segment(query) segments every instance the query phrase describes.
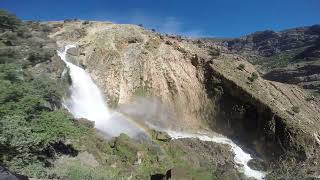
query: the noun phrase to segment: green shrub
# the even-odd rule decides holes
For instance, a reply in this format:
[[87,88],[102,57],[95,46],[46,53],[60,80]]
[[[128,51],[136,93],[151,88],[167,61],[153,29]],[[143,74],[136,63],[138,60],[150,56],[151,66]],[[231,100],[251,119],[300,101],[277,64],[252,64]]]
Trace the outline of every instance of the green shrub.
[[14,15],[4,10],[0,10],[0,32],[6,29],[15,30],[20,26],[21,26],[22,22],[20,19],[19,19]]
[[245,64],[241,64],[243,63],[239,64],[239,67],[238,65],[237,69],[242,71],[243,70],[245,69]]
[[[72,142],[76,139],[79,140],[81,136],[85,135],[89,128],[78,123],[74,123],[72,116],[67,112],[60,109],[62,96],[65,94],[67,88],[60,82],[56,79],[50,79],[48,74],[35,71],[30,69],[28,65],[35,65],[42,62],[49,61],[55,52],[51,49],[35,48],[33,45],[48,41],[46,26],[35,24],[38,32],[34,38],[30,38],[32,34],[27,26],[13,15],[8,14],[4,11],[0,11],[0,33],[2,33],[0,39],[0,125],[0,164],[7,167],[11,170],[35,177],[46,177],[46,166],[50,165],[51,160],[55,158],[58,153],[71,153],[76,152],[72,145],[66,144],[65,141]],[[65,152],[58,148],[62,146],[69,149]]]
[[41,49],[34,51],[33,51],[30,53],[28,59],[31,63],[33,65],[43,62],[50,60],[54,53],[51,49],[46,49],[40,50]]
[[90,24],[90,21],[87,20],[82,23],[84,25]]
[[217,57],[220,56],[220,50],[217,48],[211,47],[209,50],[209,55],[213,57]]
[[252,82],[254,82],[257,78],[258,80],[258,74],[254,72],[251,74],[251,77],[248,77],[248,80]]
[[9,63],[16,63],[20,61],[21,59],[21,53],[14,48],[8,47],[4,47],[6,48],[0,48],[0,64]]
[[21,66],[19,64],[15,64],[11,63],[12,64],[0,64],[0,80],[6,80],[12,82],[16,82],[22,80],[22,73]]

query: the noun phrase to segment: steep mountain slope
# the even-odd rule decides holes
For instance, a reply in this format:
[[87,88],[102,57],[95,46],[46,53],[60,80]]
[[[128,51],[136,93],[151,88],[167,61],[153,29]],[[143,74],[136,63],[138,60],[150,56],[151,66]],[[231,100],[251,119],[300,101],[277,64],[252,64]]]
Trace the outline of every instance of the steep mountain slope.
[[[153,118],[163,114],[171,127],[180,127],[193,130],[210,129],[218,131],[233,137],[239,137],[257,150],[261,154],[269,158],[276,157],[285,152],[290,152],[294,156],[305,159],[314,155],[319,145],[320,108],[318,99],[311,99],[311,94],[296,86],[288,85],[265,80],[256,75],[254,66],[236,55],[221,53],[215,48],[203,46],[196,41],[166,36],[132,25],[119,25],[110,23],[94,22],[72,21],[70,22],[49,22],[50,26],[56,28],[50,36],[58,41],[59,47],[68,44],[76,44],[79,48],[70,53],[70,57],[76,57],[80,60],[79,64],[87,68],[90,73],[109,99],[108,103],[114,107],[132,103],[135,96],[142,96],[155,98],[160,101],[165,108],[158,108],[160,112],[149,112]],[[128,115],[148,121],[148,117],[129,114]],[[243,68],[238,67],[243,64]]]
[[320,25],[314,25],[314,26],[291,29],[278,32],[270,31],[270,30],[259,32],[237,39],[226,41],[227,46],[232,52],[244,55],[249,59],[249,61],[256,65],[265,78],[270,80],[293,84],[297,84],[303,87],[314,91],[319,92],[320,88],[320,77],[319,73],[320,67]]

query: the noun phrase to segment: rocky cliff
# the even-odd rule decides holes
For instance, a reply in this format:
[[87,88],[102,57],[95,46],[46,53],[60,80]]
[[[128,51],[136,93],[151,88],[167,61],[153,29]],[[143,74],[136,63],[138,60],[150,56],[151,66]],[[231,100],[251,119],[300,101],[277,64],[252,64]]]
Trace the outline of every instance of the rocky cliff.
[[320,48],[320,25],[313,25],[313,26],[290,29],[278,32],[269,30],[265,31],[257,32],[241,38],[225,41],[225,45],[232,52],[246,56],[249,61],[256,65],[260,72],[267,79],[280,82],[299,85],[307,89],[310,89],[316,92],[319,92],[320,76],[319,72]]
[[[320,113],[319,100],[298,86],[269,81],[257,75],[255,67],[248,62],[246,56],[219,51],[223,46],[207,46],[198,41],[167,36],[133,25],[122,25],[104,22],[68,21],[70,22],[53,22],[47,23],[54,29],[51,37],[57,41],[60,47],[69,44],[74,44],[79,47],[69,52],[70,58],[79,59],[78,64],[86,68],[98,85],[102,88],[110,106],[121,108],[124,105],[134,102],[137,97],[142,96],[147,99],[156,99],[161,105],[150,117],[164,118],[172,126],[196,131],[204,129],[218,131],[230,136],[241,140],[258,151],[262,155],[271,159],[285,153],[291,153],[292,156],[306,159],[316,154],[319,146]],[[270,56],[279,51],[288,49],[289,47],[277,43],[273,45],[274,38],[281,35],[268,31],[249,38],[255,42],[266,37],[272,38],[263,43],[250,45],[249,50],[254,49],[263,56]],[[304,43],[313,44],[309,37],[317,36],[311,30],[297,29],[305,34],[311,34],[302,38]],[[297,33],[288,33],[280,37],[285,39]],[[230,43],[230,47],[236,47],[235,43]],[[300,44],[295,44],[291,46],[299,48]],[[267,50],[261,50],[260,46],[264,46]],[[266,47],[275,47],[272,51]],[[148,118],[145,116],[135,116],[141,118]]]

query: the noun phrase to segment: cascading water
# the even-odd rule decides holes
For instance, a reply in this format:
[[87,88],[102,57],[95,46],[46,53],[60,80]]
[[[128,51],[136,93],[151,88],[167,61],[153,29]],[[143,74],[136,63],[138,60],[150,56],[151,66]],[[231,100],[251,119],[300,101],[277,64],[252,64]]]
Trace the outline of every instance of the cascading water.
[[[111,136],[117,136],[121,133],[125,133],[132,137],[146,137],[147,133],[143,129],[120,113],[109,111],[106,105],[102,94],[97,86],[93,81],[88,73],[83,69],[67,61],[67,50],[76,46],[68,45],[62,51],[58,51],[58,54],[66,64],[70,71],[70,75],[72,80],[72,84],[70,88],[71,95],[70,98],[64,101],[65,107],[77,118],[85,118],[95,122],[95,127],[105,133]],[[164,129],[160,129],[167,132],[173,139],[184,138],[197,138],[203,141],[211,141],[216,143],[227,144],[231,146],[231,148],[235,155],[234,161],[242,166],[237,165],[238,169],[243,172],[246,176],[258,179],[263,179],[265,176],[265,172],[257,171],[252,169],[247,165],[248,161],[252,159],[251,155],[245,152],[231,140],[222,136],[211,136],[200,134],[195,134],[172,131]],[[158,127],[153,126],[146,121],[147,125],[154,129],[159,129]]]
[[68,45],[61,51],[56,52],[66,64],[70,72],[69,72],[72,82],[70,89],[71,94],[69,99],[65,100],[64,103],[65,107],[77,118],[85,118],[95,122],[95,127],[100,130],[104,133],[112,137],[117,136],[121,133],[125,133],[131,137],[139,137],[147,134],[138,125],[132,122],[120,113],[116,112],[110,112],[105,104],[103,96],[99,89],[90,76],[85,70],[67,61],[67,53],[68,49],[76,47],[73,45]]
[[251,155],[242,150],[240,147],[231,140],[223,136],[216,135],[212,136],[207,135],[203,134],[198,134],[186,133],[171,131],[167,130],[166,132],[174,139],[185,138],[197,138],[201,140],[202,141],[209,141],[221,144],[226,144],[231,146],[231,148],[235,155],[234,160],[238,165],[237,164],[238,169],[242,172],[248,177],[252,177],[258,179],[263,179],[266,175],[266,173],[264,172],[259,171],[251,169],[248,165],[248,162],[252,159]]

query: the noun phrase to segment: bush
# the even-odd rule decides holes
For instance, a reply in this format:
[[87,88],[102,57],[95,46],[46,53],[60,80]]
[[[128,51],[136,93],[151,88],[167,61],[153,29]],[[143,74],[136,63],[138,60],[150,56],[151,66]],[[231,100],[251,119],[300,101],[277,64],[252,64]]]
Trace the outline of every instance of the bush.
[[6,48],[0,48],[0,64],[11,63],[16,63],[20,61],[21,59],[21,55],[19,51],[18,51],[14,48],[8,47],[4,47]]
[[82,23],[84,25],[90,24],[90,21],[87,20]]
[[32,37],[32,36],[29,30],[26,26],[22,26],[18,28],[17,31],[17,35],[22,38],[26,39]]
[[296,106],[294,106],[291,108],[294,113],[299,113],[300,111],[300,107]]
[[2,32],[7,29],[14,31],[15,30],[20,26],[21,26],[22,22],[20,19],[19,19],[14,15],[4,10],[0,10],[0,32]]
[[217,57],[220,56],[220,50],[217,48],[211,47],[209,50],[209,55],[213,57]]
[[251,77],[248,77],[248,80],[252,82],[254,82],[257,78],[258,80],[258,74],[254,72],[251,74]]
[[41,49],[43,50],[37,49],[39,50],[32,51],[29,55],[28,59],[31,63],[31,65],[33,65],[47,61],[51,59],[51,58],[54,54],[54,52],[50,49]]
[[239,64],[239,67],[238,65],[237,69],[242,71],[243,70],[245,69],[245,64]]
[[20,168],[35,163],[47,163],[47,160],[56,154],[54,144],[64,141],[68,138],[73,138],[81,136],[87,130],[83,127],[74,126],[71,115],[63,111],[54,111],[52,112],[44,112],[30,122],[22,115],[3,116],[0,120],[1,128],[0,141],[0,149],[2,156],[0,163],[10,165],[14,159],[14,161],[20,161],[20,164],[15,163],[16,166],[20,166]]
[[17,64],[13,64],[14,63],[10,64],[0,64],[0,80],[6,80],[12,82],[16,82],[20,80],[22,80],[22,75],[21,66]]
[[[48,40],[47,33],[49,28],[36,23],[30,23],[38,31],[33,38],[25,39],[32,35],[30,31],[33,27],[26,26],[18,19],[13,15],[0,10],[0,33],[2,33],[0,39],[0,140],[0,164],[14,171],[33,176],[41,176],[46,173],[45,166],[49,166],[51,161],[58,153],[71,153],[75,152],[71,145],[65,145],[66,140],[70,140],[77,139],[88,131],[88,127],[75,123],[71,115],[67,112],[60,109],[62,97],[66,91],[66,87],[60,84],[57,79],[50,79],[48,74],[42,73],[40,77],[37,70],[29,69],[27,65],[31,64],[33,65],[50,60],[55,52],[51,49],[35,48],[33,44],[40,44],[36,41],[45,42]],[[13,45],[15,47],[7,47]]]

